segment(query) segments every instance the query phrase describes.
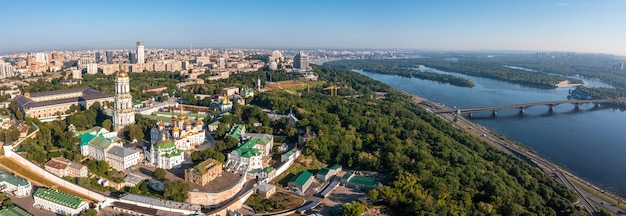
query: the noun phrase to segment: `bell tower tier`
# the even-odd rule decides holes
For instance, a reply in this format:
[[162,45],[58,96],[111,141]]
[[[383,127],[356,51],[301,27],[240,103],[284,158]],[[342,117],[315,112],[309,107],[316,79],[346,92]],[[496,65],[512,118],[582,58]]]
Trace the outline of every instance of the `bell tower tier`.
[[123,65],[120,65],[120,68],[115,80],[116,89],[116,93],[114,99],[113,122],[115,132],[124,128],[124,127],[135,123],[135,115],[133,110],[133,106],[132,97],[130,93],[130,79],[128,75],[124,70]]

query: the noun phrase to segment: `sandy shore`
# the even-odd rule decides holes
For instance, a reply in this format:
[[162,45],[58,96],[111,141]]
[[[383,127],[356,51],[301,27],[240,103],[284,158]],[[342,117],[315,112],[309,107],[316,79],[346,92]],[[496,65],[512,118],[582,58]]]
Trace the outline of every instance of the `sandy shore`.
[[570,81],[567,80],[563,81],[562,81],[555,85],[558,87],[572,87],[581,86],[584,84],[573,84],[568,82]]

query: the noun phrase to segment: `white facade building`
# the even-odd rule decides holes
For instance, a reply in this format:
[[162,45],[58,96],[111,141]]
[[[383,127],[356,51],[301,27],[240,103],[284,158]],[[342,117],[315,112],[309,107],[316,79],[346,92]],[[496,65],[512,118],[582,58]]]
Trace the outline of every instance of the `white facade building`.
[[137,51],[137,62],[138,64],[142,64],[145,63],[145,57],[144,42],[142,41],[138,41],[137,44],[136,53]]
[[133,103],[129,85],[130,79],[128,75],[124,70],[122,65],[120,65],[120,70],[117,75],[115,82],[116,86],[116,93],[114,101],[115,105],[113,113],[113,124],[116,132],[127,126],[135,123],[135,114],[133,111]]
[[89,204],[82,199],[78,197],[54,190],[45,188],[40,188],[33,194],[34,202],[33,206],[36,208],[42,208],[55,213],[58,215],[78,215],[89,208]]
[[175,144],[171,140],[167,139],[163,133],[161,140],[154,144],[150,145],[149,149],[145,149],[146,160],[151,164],[158,168],[169,169],[173,168],[178,167],[185,161],[183,151],[177,148]]
[[109,165],[113,168],[117,170],[124,170],[137,164],[140,157],[140,152],[133,149],[125,148],[121,146],[112,146],[108,151],[105,159]]
[[203,128],[203,122],[198,117],[193,124],[187,116],[183,114],[183,110],[181,105],[181,110],[178,117],[172,116],[169,123],[166,123],[161,120],[151,129],[150,134],[151,145],[156,144],[164,139],[169,140],[174,143],[177,149],[184,150],[188,150],[198,145],[201,145],[206,142],[205,130]]
[[32,184],[28,181],[24,179],[17,177],[10,173],[3,170],[0,170],[0,191],[3,192],[11,192],[16,196],[18,197],[29,196],[32,190]]
[[87,69],[86,73],[89,74],[97,74],[98,70],[98,65],[95,63],[90,63],[86,65],[86,71]]

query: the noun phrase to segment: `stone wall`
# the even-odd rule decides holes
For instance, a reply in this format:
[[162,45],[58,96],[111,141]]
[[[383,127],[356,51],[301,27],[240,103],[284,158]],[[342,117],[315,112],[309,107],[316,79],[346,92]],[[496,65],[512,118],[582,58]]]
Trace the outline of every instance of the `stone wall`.
[[49,172],[35,164],[29,161],[13,151],[11,146],[4,146],[4,150],[5,156],[13,159],[13,160],[32,172],[38,174],[47,180],[52,182],[58,185],[90,199],[95,201],[102,202],[106,200],[105,196],[82,187],[73,183],[67,181]]
[[221,203],[231,198],[239,192],[242,188],[245,183],[246,178],[241,178],[237,183],[232,185],[231,187],[219,192],[202,192],[198,191],[198,192],[193,191],[188,193],[188,197],[187,202],[189,203],[201,205],[205,206],[208,205],[213,205]]

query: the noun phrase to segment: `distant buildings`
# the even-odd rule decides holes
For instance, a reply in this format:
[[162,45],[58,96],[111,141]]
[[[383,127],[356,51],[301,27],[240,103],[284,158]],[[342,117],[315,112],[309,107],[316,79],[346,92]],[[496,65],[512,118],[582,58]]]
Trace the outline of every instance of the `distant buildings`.
[[106,57],[106,63],[109,64],[113,64],[113,52],[111,51],[106,51],[105,55]]
[[45,188],[39,188],[33,195],[35,203],[32,205],[36,208],[42,208],[55,213],[58,215],[78,215],[89,208],[89,204],[82,199],[78,197],[54,190]]
[[293,64],[294,69],[299,69],[300,71],[304,71],[309,70],[309,59],[307,55],[304,52],[300,51],[299,53],[295,55],[294,60],[294,66]]
[[58,116],[66,114],[72,105],[77,105],[84,108],[89,108],[93,103],[98,102],[101,104],[114,101],[113,95],[105,93],[89,88],[76,88],[72,89],[68,89],[33,93],[25,93],[22,95],[15,98],[15,102],[24,114],[34,118],[38,118],[43,121],[49,121],[53,120]]
[[144,43],[143,41],[139,41],[138,40],[136,49],[137,57],[137,61],[134,63],[138,63],[141,64],[145,63],[145,59],[144,54],[145,54],[144,47]]
[[86,64],[86,73],[91,74],[92,74],[92,75],[97,73],[98,71],[98,67],[96,63],[90,63]]

